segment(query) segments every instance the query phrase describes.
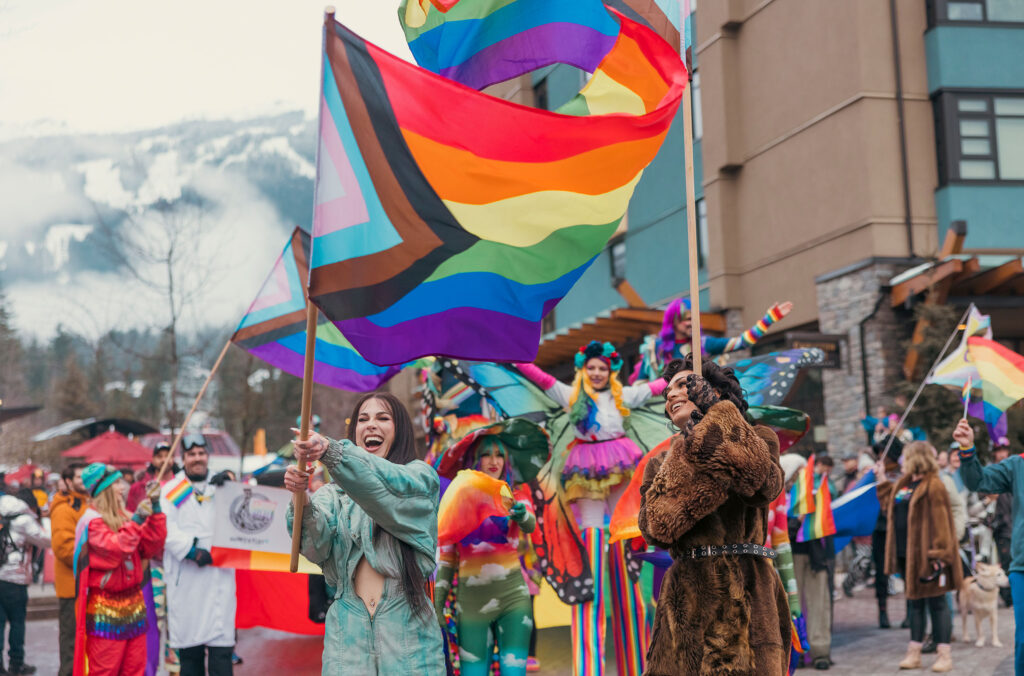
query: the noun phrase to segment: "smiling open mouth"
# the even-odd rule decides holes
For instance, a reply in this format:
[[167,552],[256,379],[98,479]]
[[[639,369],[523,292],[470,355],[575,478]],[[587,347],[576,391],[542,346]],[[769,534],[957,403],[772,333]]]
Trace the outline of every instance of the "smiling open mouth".
[[372,451],[377,449],[382,446],[384,441],[383,437],[376,435],[369,435],[364,438],[364,445],[366,449]]

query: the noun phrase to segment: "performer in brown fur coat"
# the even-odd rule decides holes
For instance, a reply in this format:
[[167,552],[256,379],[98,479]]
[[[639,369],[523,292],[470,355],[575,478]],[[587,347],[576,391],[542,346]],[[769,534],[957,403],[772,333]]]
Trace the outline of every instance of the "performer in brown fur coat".
[[644,673],[653,676],[780,676],[787,675],[792,633],[789,607],[783,586],[765,547],[768,504],[781,492],[784,476],[778,460],[778,439],[771,429],[761,426],[753,427],[742,417],[747,406],[733,371],[704,360],[703,379],[692,374],[692,357],[672,362],[666,368],[666,414],[681,431],[669,452],[649,462],[643,480],[639,527],[647,542],[669,550],[674,560],[663,581]]

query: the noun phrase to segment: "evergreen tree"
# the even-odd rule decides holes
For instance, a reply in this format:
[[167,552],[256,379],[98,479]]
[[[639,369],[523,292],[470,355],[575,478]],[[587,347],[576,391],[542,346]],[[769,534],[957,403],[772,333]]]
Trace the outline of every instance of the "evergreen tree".
[[71,420],[89,417],[97,413],[95,403],[89,395],[89,383],[75,356],[71,354],[66,360],[61,376],[54,382],[55,394],[55,406],[61,417],[66,420]]

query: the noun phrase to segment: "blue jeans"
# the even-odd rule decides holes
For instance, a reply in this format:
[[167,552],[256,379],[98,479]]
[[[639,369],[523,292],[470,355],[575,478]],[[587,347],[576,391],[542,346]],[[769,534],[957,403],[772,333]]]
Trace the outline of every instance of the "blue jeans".
[[1024,572],[1014,571],[1009,573],[1010,588],[1012,597],[1015,620],[1015,672],[1017,676],[1024,676],[1024,606]]

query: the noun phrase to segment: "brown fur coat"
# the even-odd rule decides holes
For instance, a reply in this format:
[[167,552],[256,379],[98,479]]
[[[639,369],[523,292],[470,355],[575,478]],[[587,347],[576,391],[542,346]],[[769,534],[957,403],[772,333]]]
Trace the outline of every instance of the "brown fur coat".
[[721,402],[713,406],[687,439],[677,438],[669,452],[648,464],[642,484],[639,528],[648,542],[670,550],[675,560],[664,577],[644,673],[653,676],[781,676],[788,673],[791,638],[791,622],[786,593],[770,559],[753,556],[720,556],[693,560],[679,558],[680,552],[694,546],[752,543],[763,544],[766,538],[768,504],[782,491],[783,473],[778,461],[778,439],[768,427],[751,427],[731,402]]
[[[946,487],[936,472],[925,475],[911,497],[908,514],[908,534],[905,578],[907,599],[917,599],[939,596],[948,591],[957,591],[963,584],[963,573],[949,495]],[[885,571],[888,575],[904,572],[899,570],[892,498],[903,487],[911,481],[910,475],[904,475],[894,484],[888,482],[880,483],[877,489],[880,503],[887,514],[886,555]],[[939,560],[946,564],[945,585],[940,585],[938,580],[928,583],[921,583],[919,578],[930,573],[930,560]]]

